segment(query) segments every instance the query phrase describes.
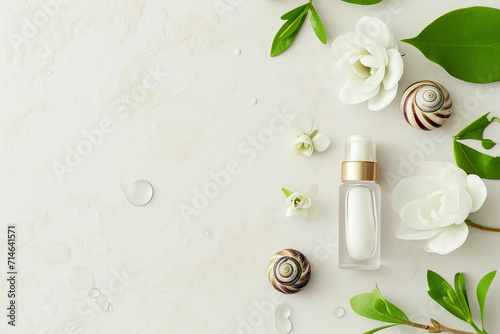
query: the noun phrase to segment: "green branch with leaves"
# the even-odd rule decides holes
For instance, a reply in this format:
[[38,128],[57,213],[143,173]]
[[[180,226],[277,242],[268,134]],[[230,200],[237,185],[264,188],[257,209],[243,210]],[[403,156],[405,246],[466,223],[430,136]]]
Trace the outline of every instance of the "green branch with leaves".
[[[286,21],[278,31],[272,43],[270,55],[273,57],[283,52],[291,45],[306,19],[308,12],[311,13],[310,19],[311,25],[317,37],[323,44],[327,44],[327,35],[322,22],[311,0],[309,2],[293,9],[282,15],[281,19]],[[380,2],[383,0],[342,0],[342,1],[354,4],[365,5],[372,5]]]
[[362,333],[365,334],[371,334],[387,328],[402,325],[423,329],[431,333],[474,334],[472,333],[484,334],[488,334],[484,327],[484,318],[486,297],[490,286],[496,274],[496,270],[489,273],[482,278],[478,284],[476,294],[479,306],[481,318],[481,323],[479,327],[473,319],[465,285],[465,281],[463,273],[457,273],[454,278],[454,288],[438,274],[428,269],[427,278],[429,289],[428,293],[430,297],[445,309],[456,317],[463,321],[468,323],[476,332],[471,332],[450,328],[443,325],[434,319],[430,319],[430,325],[417,323],[410,320],[404,312],[384,298],[377,287],[372,293],[361,294],[351,298],[350,303],[353,310],[360,315],[372,319],[388,323],[390,324]]

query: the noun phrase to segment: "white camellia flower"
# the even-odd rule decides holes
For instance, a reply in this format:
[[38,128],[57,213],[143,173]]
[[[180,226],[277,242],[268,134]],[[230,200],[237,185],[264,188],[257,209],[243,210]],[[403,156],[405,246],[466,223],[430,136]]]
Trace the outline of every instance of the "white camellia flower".
[[356,104],[367,101],[369,110],[381,110],[390,104],[396,96],[399,82],[403,73],[403,61],[398,49],[397,41],[394,35],[382,21],[376,18],[365,16],[358,20],[354,32],[344,34],[337,37],[332,44],[334,59],[333,75],[342,85],[340,96],[341,101],[348,104]]
[[294,192],[287,197],[286,201],[289,205],[286,211],[285,216],[286,217],[294,215],[303,218],[307,216],[308,209],[311,207],[311,201],[309,197],[305,194],[297,192]]
[[422,165],[420,175],[404,179],[397,184],[393,193],[393,208],[400,216],[402,221],[396,237],[400,239],[411,240],[429,252],[433,252],[444,255],[460,247],[468,237],[468,227],[465,221],[470,213],[478,210],[483,204],[486,198],[487,190],[483,181],[476,175],[468,175],[455,165],[445,162],[427,162]]
[[325,135],[319,134],[317,130],[312,131],[313,127],[313,120],[306,114],[300,113],[291,121],[290,129],[293,135],[297,136],[297,138],[293,140],[292,145],[296,152],[297,153],[306,156],[311,156],[314,151],[321,152],[326,150],[330,146],[331,140]]

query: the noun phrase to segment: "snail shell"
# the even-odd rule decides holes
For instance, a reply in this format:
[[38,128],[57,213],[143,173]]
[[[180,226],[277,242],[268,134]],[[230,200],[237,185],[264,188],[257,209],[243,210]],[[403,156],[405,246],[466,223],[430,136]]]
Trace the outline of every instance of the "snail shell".
[[404,91],[401,102],[401,110],[406,121],[412,126],[418,129],[425,130],[432,130],[441,127],[448,119],[451,113],[452,102],[448,92],[441,84],[431,81],[420,81],[411,85]]
[[293,294],[302,290],[309,283],[311,272],[311,267],[309,262],[305,255],[298,251],[293,249],[284,249],[273,255],[268,264],[268,278],[272,286],[278,291],[285,294]]

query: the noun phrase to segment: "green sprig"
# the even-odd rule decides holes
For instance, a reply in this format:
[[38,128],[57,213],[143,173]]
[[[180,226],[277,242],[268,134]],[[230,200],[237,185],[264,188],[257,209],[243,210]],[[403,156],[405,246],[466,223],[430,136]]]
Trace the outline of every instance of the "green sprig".
[[[484,328],[484,315],[486,295],[493,280],[497,271],[490,272],[481,279],[477,287],[476,292],[478,302],[481,314],[481,329],[474,323],[467,295],[464,276],[462,273],[457,273],[454,278],[454,288],[438,274],[429,270],[427,273],[427,278],[429,289],[428,293],[430,297],[449,312],[458,318],[470,324],[473,329],[479,334],[488,334]],[[390,324],[362,333],[365,334],[371,334],[387,328],[399,325],[404,325],[426,330],[430,333],[437,333],[472,334],[473,333],[450,328],[443,325],[434,319],[429,320],[431,325],[422,324],[411,321],[400,309],[391,303],[385,300],[377,287],[372,293],[361,294],[351,298],[350,303],[353,310],[360,315],[371,319],[385,322]]]
[[309,2],[291,10],[281,16],[281,19],[286,21],[278,31],[272,43],[270,55],[273,57],[285,51],[292,43],[302,26],[309,11],[311,12],[310,21],[314,31],[320,41],[325,45],[327,41],[327,34],[319,16],[316,10],[312,4],[312,0],[309,1]]

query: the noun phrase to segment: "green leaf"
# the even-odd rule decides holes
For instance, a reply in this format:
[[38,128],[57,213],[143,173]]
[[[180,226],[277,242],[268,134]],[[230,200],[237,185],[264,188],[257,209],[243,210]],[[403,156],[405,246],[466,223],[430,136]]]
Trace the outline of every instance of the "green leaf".
[[464,140],[465,139],[475,139],[479,140],[483,139],[483,134],[486,127],[493,123],[488,118],[489,112],[488,112],[467,126],[454,137],[454,139]]
[[434,272],[429,269],[427,273],[427,278],[429,289],[428,293],[430,297],[449,312],[458,318],[462,320],[467,321],[467,317],[465,316],[456,293],[448,282],[445,281],[441,276]]
[[342,1],[354,4],[363,5],[369,5],[376,4],[382,1],[383,0],[342,0]]
[[464,144],[454,140],[453,144],[454,148],[454,153],[456,164],[468,174],[475,174],[482,178],[491,179],[500,179],[500,157],[494,157],[480,152]]
[[489,112],[485,114],[467,126],[454,137],[454,154],[457,165],[469,174],[475,174],[483,178],[494,179],[500,179],[500,157],[493,157],[471,148],[463,143],[457,142],[457,140],[468,139],[481,140],[482,148],[489,149],[493,148],[496,144],[492,139],[483,139],[485,129],[493,122],[500,122],[500,118],[494,117],[488,119]]
[[380,294],[377,288],[376,292],[357,295],[350,300],[351,308],[360,315],[371,319],[390,323],[401,324],[405,323],[405,321],[409,321],[405,314],[398,308],[384,299]]
[[381,330],[392,327],[399,325],[400,324],[390,324],[392,325],[388,325],[376,328],[369,331],[362,333],[365,334],[372,334]]
[[[299,30],[302,25],[303,21],[302,19],[305,18],[306,14],[307,14],[308,10],[304,10],[298,17],[294,19],[292,23],[283,31],[279,37],[281,40],[290,36],[295,32]],[[288,20],[291,21],[293,20]]]
[[388,313],[400,319],[404,320],[409,321],[409,320],[405,313],[402,311],[397,307],[391,303],[386,300],[382,295],[377,285],[376,288],[373,293],[379,297],[384,303]]
[[284,20],[293,20],[296,18],[304,11],[305,7],[309,5],[309,3],[307,3],[305,4],[300,6],[294,9],[293,9],[286,13],[281,16],[281,19]]
[[451,75],[461,80],[474,83],[486,83],[500,81],[500,35],[497,30],[500,25],[500,10],[495,8],[477,6],[454,10],[440,17],[427,26],[419,35],[414,38],[401,40],[416,47],[430,60],[440,65]]
[[454,280],[454,284],[456,293],[460,302],[462,311],[463,311],[464,315],[467,319],[468,322],[472,320],[470,308],[468,299],[466,291],[465,282],[463,274],[459,272],[455,275]]
[[274,39],[272,44],[270,56],[273,57],[281,53],[287,49],[291,45],[302,25],[305,20],[306,16],[304,14],[299,25],[295,32],[286,38],[279,38],[279,36],[293,23],[292,19],[285,22],[276,35]]
[[480,141],[483,148],[488,150],[492,148],[498,144],[493,141],[494,140],[488,139],[484,139]]
[[288,198],[293,192],[285,188],[281,188],[286,197]]
[[311,15],[310,19],[313,29],[320,41],[324,44],[326,44],[327,40],[327,35],[324,27],[317,12],[315,8],[311,5],[310,7]]
[[483,330],[484,332],[484,310],[486,297],[490,286],[496,274],[496,270],[489,273],[482,278],[478,284],[476,292],[481,314],[481,322]]

